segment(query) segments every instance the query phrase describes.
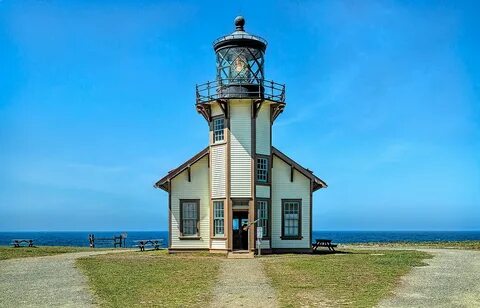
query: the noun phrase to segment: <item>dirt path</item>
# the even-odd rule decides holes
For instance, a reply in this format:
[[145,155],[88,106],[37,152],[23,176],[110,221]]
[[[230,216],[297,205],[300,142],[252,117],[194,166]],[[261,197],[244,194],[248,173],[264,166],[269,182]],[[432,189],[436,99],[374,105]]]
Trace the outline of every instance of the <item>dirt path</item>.
[[393,297],[386,299],[380,303],[379,307],[480,307],[480,251],[445,249],[415,249],[430,253],[435,256],[431,259],[426,260],[427,266],[414,268],[409,274],[403,277],[401,284],[394,293]]
[[94,298],[87,285],[86,279],[75,267],[75,260],[78,258],[93,255],[117,252],[121,251],[93,251],[62,254],[51,256],[4,260],[0,262],[0,307],[50,307],[54,306],[71,307],[94,307]]
[[277,307],[276,293],[270,284],[264,272],[263,267],[258,259],[227,259],[221,264],[220,275],[214,290],[214,296],[211,305],[213,307],[230,307],[234,306],[247,307]]

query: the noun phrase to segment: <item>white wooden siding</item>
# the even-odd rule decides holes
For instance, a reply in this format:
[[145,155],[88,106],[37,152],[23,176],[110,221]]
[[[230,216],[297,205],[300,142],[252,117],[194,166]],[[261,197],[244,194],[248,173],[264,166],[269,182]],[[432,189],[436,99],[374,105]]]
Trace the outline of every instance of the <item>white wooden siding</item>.
[[266,103],[263,103],[259,112],[257,116],[256,123],[256,153],[260,154],[269,155],[271,150],[270,129],[270,105]]
[[[188,174],[186,170],[175,177],[171,182],[171,191],[172,231],[172,239],[171,248],[209,248],[210,235],[209,214],[210,216],[209,203],[209,194],[208,189],[209,183],[208,156],[206,156],[191,166],[191,182],[188,182]],[[200,199],[200,208],[199,215],[200,221],[199,232],[200,240],[179,240],[180,232],[179,228],[180,222],[180,208],[179,199]]]
[[[273,156],[272,185],[272,234],[271,238],[272,242],[272,248],[310,248],[310,188],[310,180],[295,169],[294,174],[294,181],[290,183],[290,166],[276,156]],[[301,224],[302,240],[281,240],[282,214],[282,199],[302,199]]]
[[211,105],[211,116],[214,116],[223,115],[223,111],[222,110],[218,104],[219,103],[215,103]]
[[224,240],[216,239],[212,239],[211,245],[211,249],[226,249],[226,241]]
[[[269,249],[270,247],[270,241],[268,240],[262,240],[260,246],[263,249]],[[255,246],[256,247],[258,247],[256,243]]]
[[256,185],[256,197],[261,198],[270,198],[270,186],[260,185]]
[[211,190],[212,198],[225,198],[226,190],[225,191],[226,185],[226,145],[219,145],[210,147],[211,155]]
[[251,168],[252,164],[251,133],[251,100],[230,100],[230,120],[231,142],[231,197],[251,197]]

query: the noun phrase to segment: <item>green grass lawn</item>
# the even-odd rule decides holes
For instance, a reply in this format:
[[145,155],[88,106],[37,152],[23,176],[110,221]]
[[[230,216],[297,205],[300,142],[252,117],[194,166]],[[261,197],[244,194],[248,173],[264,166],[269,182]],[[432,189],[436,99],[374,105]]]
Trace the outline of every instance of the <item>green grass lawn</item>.
[[463,249],[480,250],[480,241],[433,241],[431,242],[414,242],[416,243],[408,242],[398,242],[376,243],[363,243],[349,244],[348,246],[352,245],[353,246],[360,246],[385,247],[406,247],[429,248],[446,248]]
[[151,306],[182,307],[205,306],[210,299],[212,289],[215,283],[219,268],[220,257],[203,253],[170,255],[164,251],[153,251],[151,252],[133,252],[94,256],[77,260],[77,265],[87,276],[91,286],[98,298],[101,306],[110,307]]
[[315,307],[323,304],[332,307],[339,306],[362,307],[372,307],[385,297],[394,289],[400,278],[414,267],[424,265],[423,260],[431,256],[426,253],[415,251],[370,251],[352,250],[345,254],[301,255],[266,256],[261,259],[267,273],[278,293],[280,303],[282,307],[297,307],[306,306]]
[[0,260],[16,258],[34,257],[41,256],[46,256],[65,253],[74,252],[85,251],[89,249],[88,247],[74,247],[52,246],[25,247],[20,247],[16,248],[7,246],[0,246]]

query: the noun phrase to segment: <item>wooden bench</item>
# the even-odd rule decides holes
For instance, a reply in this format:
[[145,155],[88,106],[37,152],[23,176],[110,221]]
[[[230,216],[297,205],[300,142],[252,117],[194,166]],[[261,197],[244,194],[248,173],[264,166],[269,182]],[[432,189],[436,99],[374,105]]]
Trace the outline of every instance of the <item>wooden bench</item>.
[[28,247],[34,247],[33,243],[33,239],[13,239],[11,245],[14,245],[12,246],[17,248],[22,246],[20,245],[23,243],[29,244],[28,245]]
[[151,239],[147,240],[140,240],[134,241],[139,244],[135,245],[139,248],[140,248],[140,251],[145,251],[145,247],[147,246],[151,246],[154,250],[159,250],[163,244],[163,239]]
[[339,245],[335,244],[331,244],[332,240],[326,239],[316,239],[316,240],[313,244],[312,242],[312,247],[313,251],[318,251],[316,250],[320,247],[327,247],[329,251],[335,252],[335,248]]
[[96,243],[99,242],[103,243],[106,242],[113,242],[114,248],[117,248],[117,246],[122,247],[126,247],[126,242],[127,234],[125,233],[120,234],[122,235],[117,236],[102,238],[95,237],[95,235],[93,234],[89,234],[89,247],[91,248],[95,248]]

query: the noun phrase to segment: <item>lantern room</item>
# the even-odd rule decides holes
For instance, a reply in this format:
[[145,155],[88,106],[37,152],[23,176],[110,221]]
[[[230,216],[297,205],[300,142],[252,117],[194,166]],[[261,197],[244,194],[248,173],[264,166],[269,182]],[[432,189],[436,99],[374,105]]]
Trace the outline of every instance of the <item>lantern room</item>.
[[216,54],[217,64],[217,81],[225,85],[261,85],[264,78],[264,55],[266,48],[267,42],[263,39],[257,36],[252,35],[244,31],[245,20],[241,15],[235,19],[235,31],[229,35],[221,37],[214,42],[214,49]]
[[196,86],[196,107],[198,112],[203,115],[209,123],[211,119],[211,114],[210,105],[216,103],[221,104],[223,110],[228,110],[226,104],[229,99],[253,99],[259,104],[265,100],[269,100],[274,110],[272,118],[274,119],[282,112],[285,105],[285,85],[265,80],[264,65],[264,57],[267,45],[267,41],[258,36],[250,34],[244,30],[245,20],[241,15],[234,19],[235,31],[230,34],[221,37],[213,42],[213,48],[215,52],[216,60],[216,79]]
[[265,100],[269,100],[278,104],[280,113],[283,108],[285,101],[285,85],[265,80],[264,62],[265,51],[267,48],[267,41],[258,36],[250,34],[245,31],[245,20],[242,16],[238,16],[235,20],[235,31],[230,34],[222,36],[213,42],[213,49],[215,50],[216,62],[216,80],[196,85],[197,109],[209,122],[208,109],[208,104],[215,101],[233,98],[247,98]]

